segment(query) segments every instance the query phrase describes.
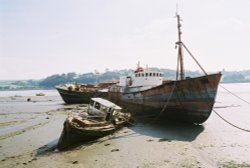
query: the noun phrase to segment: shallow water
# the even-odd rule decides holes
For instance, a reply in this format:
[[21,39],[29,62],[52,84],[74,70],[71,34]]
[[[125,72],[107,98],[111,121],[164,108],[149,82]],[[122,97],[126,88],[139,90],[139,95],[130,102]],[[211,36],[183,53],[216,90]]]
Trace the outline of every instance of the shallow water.
[[[218,112],[221,116],[231,122],[236,124],[238,126],[243,127],[250,130],[250,83],[238,83],[236,84],[221,84],[221,86],[219,86],[219,90],[218,93],[214,110]],[[231,92],[233,93],[230,93],[224,89],[225,88]]]
[[47,96],[59,96],[59,92],[58,94],[57,90],[16,90],[14,91],[0,91],[0,97],[8,97],[13,96],[13,97],[17,96],[15,97],[26,96],[34,96],[38,93],[43,93]]

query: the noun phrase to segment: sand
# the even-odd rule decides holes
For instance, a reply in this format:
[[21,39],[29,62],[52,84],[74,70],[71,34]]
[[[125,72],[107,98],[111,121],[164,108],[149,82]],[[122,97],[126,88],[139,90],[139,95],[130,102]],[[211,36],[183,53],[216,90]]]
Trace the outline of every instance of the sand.
[[[167,121],[159,121],[156,123],[150,123],[151,119],[136,119],[135,126],[126,127],[112,135],[90,142],[80,144],[66,151],[59,151],[56,147],[57,142],[62,130],[64,121],[67,116],[78,111],[84,110],[85,105],[64,105],[59,96],[34,97],[30,101],[26,102],[28,97],[0,98],[0,167],[6,168],[21,167],[39,168],[40,167],[55,167],[66,168],[71,167],[98,168],[125,168],[129,167],[133,168],[157,168],[161,167],[174,168],[181,167],[192,168],[201,167],[205,168],[214,167],[250,167],[250,159],[249,155],[250,151],[250,133],[233,128],[224,122],[217,116],[213,113],[209,119],[202,125],[190,125]],[[226,113],[224,108],[217,108],[222,113]]]

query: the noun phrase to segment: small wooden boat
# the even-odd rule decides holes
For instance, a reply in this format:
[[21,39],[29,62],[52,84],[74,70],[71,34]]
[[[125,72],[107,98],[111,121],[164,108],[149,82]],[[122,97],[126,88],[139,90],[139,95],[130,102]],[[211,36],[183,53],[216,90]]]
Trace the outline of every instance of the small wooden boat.
[[127,112],[123,112],[122,108],[107,100],[100,98],[92,98],[87,111],[77,115],[70,116],[66,119],[64,123],[64,127],[58,142],[58,149],[62,150],[80,142],[85,142],[97,139],[113,133],[127,124],[128,124],[131,119],[131,113]]
[[45,94],[41,92],[40,93],[36,93],[36,96],[45,96]]

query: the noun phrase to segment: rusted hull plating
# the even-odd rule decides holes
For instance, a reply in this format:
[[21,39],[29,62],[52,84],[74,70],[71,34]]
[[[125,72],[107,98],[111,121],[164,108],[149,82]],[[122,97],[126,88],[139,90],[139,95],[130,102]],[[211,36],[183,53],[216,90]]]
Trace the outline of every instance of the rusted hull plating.
[[115,103],[128,109],[135,112],[137,114],[154,114],[155,116],[166,117],[173,119],[187,122],[200,124],[206,121],[210,115],[214,105],[217,92],[218,85],[221,77],[221,73],[216,73],[218,74],[214,74],[195,78],[188,78],[184,80],[167,82],[159,86],[149,89],[142,91],[133,91],[132,93],[130,88],[127,88],[122,91],[118,88],[114,88],[114,87],[109,90],[109,99]]
[[56,88],[64,101],[67,104],[74,104],[89,103],[91,98],[94,97],[105,97],[107,96],[107,92],[91,91],[87,92],[79,91],[73,91],[57,88]]

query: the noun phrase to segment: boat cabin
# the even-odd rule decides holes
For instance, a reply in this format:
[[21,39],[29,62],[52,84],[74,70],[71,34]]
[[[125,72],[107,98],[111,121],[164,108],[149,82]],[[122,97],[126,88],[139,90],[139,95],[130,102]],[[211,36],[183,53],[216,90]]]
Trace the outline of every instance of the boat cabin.
[[161,85],[163,82],[163,73],[161,72],[153,71],[149,69],[148,68],[144,69],[143,68],[138,66],[134,73],[135,74],[129,75],[131,76],[126,76],[120,77],[120,79],[119,86],[130,87],[147,86],[154,86]]
[[90,103],[88,109],[88,114],[91,116],[102,117],[104,120],[105,118],[108,119],[112,114],[113,116],[116,112],[120,112],[122,109],[122,108],[111,102],[105,99],[101,98],[91,98]]

